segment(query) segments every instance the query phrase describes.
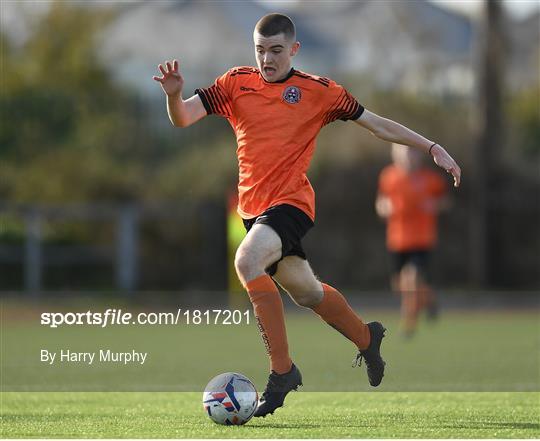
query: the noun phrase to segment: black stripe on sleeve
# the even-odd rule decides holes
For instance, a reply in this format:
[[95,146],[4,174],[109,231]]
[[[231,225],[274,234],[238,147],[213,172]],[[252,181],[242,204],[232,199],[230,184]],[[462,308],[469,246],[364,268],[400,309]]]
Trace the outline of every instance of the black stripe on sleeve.
[[342,110],[343,116],[346,116],[353,113],[355,109],[355,104],[356,104],[354,100],[350,100],[348,96],[347,98],[347,100],[344,104],[341,110]]
[[354,120],[358,119],[363,112],[365,108],[361,105],[351,96],[352,100],[353,107],[345,113],[341,119],[344,121],[350,120]]
[[209,101],[214,113],[220,115],[221,111],[220,104],[217,97],[217,89],[215,85],[214,85],[207,89]]
[[222,90],[220,88],[216,87],[215,91],[216,95],[216,100],[219,107],[220,114],[224,116],[228,116],[227,101],[226,97]]
[[347,103],[342,110],[343,110],[343,113],[340,119],[345,120],[347,120],[355,113],[357,104],[356,100],[352,99],[353,100],[349,99]]
[[199,95],[200,98],[203,104],[203,105],[207,112],[207,115],[209,115],[213,113],[209,102],[208,101],[204,89],[196,89],[195,92],[195,94]]
[[330,110],[327,117],[328,123],[332,122],[338,119],[339,119],[340,115],[342,112],[342,106],[345,104],[347,96],[344,92],[342,92],[339,97],[336,103]]
[[358,102],[349,92],[345,91],[346,97],[346,102],[343,106],[343,112],[339,119],[345,121],[350,120],[354,120],[358,119],[365,109]]
[[353,121],[358,119],[363,113],[365,109],[361,104],[357,103],[358,104],[358,108],[354,114],[352,115],[350,119],[353,120]]
[[222,87],[216,86],[215,90],[219,103],[220,103],[221,115],[227,118],[233,117],[232,116],[233,112],[232,111],[231,101],[230,100],[226,93],[226,92]]

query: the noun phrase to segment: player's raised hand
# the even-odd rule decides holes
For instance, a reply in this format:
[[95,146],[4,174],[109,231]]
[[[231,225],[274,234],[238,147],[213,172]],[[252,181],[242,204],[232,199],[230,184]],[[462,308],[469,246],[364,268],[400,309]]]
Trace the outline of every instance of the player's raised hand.
[[179,64],[177,60],[172,61],[174,62],[166,61],[163,65],[159,63],[158,67],[162,75],[161,77],[157,76],[153,76],[153,79],[158,82],[159,82],[164,92],[169,96],[177,96],[181,95],[182,90],[184,81],[179,71]]
[[431,150],[431,154],[435,163],[436,164],[452,175],[454,179],[454,187],[458,187],[460,185],[461,175],[461,170],[459,166],[453,158],[449,155],[447,151],[438,144],[435,144]]

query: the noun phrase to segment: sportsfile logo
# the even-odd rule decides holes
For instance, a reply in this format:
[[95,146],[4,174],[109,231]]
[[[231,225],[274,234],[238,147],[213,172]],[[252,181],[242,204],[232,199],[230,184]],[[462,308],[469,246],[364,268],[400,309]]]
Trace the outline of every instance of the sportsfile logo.
[[135,314],[118,309],[111,308],[101,312],[90,311],[80,312],[42,312],[40,318],[40,324],[52,328],[57,328],[65,325],[69,326],[86,325],[103,327],[119,325],[241,325],[250,323],[250,311],[232,310],[224,309],[200,310],[178,309],[174,312],[140,312]]

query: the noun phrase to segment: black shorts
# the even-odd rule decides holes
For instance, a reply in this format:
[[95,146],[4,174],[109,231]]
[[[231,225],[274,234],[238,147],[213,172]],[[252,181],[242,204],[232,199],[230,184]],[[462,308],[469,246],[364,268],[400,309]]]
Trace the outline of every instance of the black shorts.
[[315,224],[308,215],[298,208],[294,206],[286,204],[282,204],[271,207],[255,218],[249,219],[242,219],[247,232],[256,224],[264,224],[270,226],[280,237],[282,244],[282,253],[281,258],[266,269],[267,273],[272,276],[276,273],[278,264],[284,257],[294,255],[306,260],[306,255],[301,244],[301,240],[305,235]]
[[392,252],[392,269],[393,273],[399,273],[405,265],[409,264],[415,266],[423,277],[427,277],[428,266],[429,262],[430,254],[430,250],[426,249],[416,249],[418,250],[413,250],[401,252]]

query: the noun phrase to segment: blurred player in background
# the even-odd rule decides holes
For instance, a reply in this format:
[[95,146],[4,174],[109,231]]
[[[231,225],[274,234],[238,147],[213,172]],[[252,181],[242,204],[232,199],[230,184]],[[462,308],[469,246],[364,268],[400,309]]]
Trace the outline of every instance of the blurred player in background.
[[[460,168],[443,147],[392,121],[381,117],[367,110],[341,86],[330,79],[292,69],[292,59],[300,48],[294,25],[288,16],[270,13],[256,24],[253,36],[257,67],[235,67],[219,77],[211,87],[196,90],[194,95],[185,101],[182,97],[183,80],[176,59],[158,66],[162,75],[154,77],[166,94],[169,117],[174,126],[187,127],[209,114],[215,114],[226,118],[235,132],[239,167],[238,210],[248,233],[236,252],[235,265],[238,276],[248,293],[270,361],[271,372],[255,416],[265,416],[282,406],[286,395],[303,383],[300,371],[291,361],[286,333],[283,304],[276,283],[282,287],[297,304],[310,309],[354,344],[358,350],[357,365],[364,359],[370,384],[377,387],[383,379],[385,364],[379,352],[385,329],[380,322],[364,323],[337,289],[318,280],[308,262],[300,240],[314,226],[315,204],[314,192],[306,176],[315,147],[315,140],[322,127],[336,120],[353,121],[383,140],[410,145],[432,156],[436,163],[454,176],[456,187],[460,179]],[[226,50],[227,41],[215,41],[216,50]]]
[[401,329],[404,336],[409,337],[415,333],[419,313],[425,309],[429,319],[435,319],[438,313],[435,295],[427,281],[428,261],[437,239],[437,215],[449,207],[445,182],[439,174],[423,165],[423,157],[419,152],[406,146],[394,143],[392,147],[392,164],[383,169],[380,175],[376,205],[377,214],[387,222],[386,245],[392,256],[392,270],[391,283],[393,291],[401,293]]

